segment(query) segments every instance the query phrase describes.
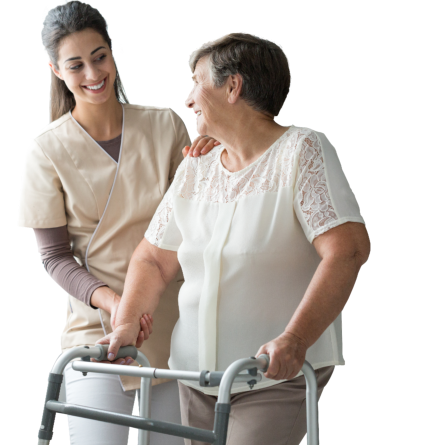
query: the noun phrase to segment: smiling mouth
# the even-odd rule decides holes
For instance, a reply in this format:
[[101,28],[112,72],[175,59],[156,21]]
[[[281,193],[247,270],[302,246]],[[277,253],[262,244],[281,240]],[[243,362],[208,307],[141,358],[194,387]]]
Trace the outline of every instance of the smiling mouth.
[[97,84],[84,86],[81,87],[83,88],[93,92],[98,92],[104,88],[106,83],[107,77]]
[[200,110],[196,112],[196,115],[199,116],[202,114],[201,110]]

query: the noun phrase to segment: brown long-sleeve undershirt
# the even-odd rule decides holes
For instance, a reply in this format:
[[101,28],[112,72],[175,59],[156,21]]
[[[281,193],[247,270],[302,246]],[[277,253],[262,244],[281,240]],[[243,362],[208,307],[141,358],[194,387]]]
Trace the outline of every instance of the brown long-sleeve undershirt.
[[[65,224],[65,226],[53,228],[34,229],[37,241],[39,251],[44,267],[51,277],[69,294],[89,306],[93,307],[90,303],[92,293],[98,288],[107,285],[88,272],[86,268],[78,264],[73,255],[69,237],[68,228]],[[117,137],[108,141],[102,141],[96,142],[118,163],[121,141],[121,134]]]

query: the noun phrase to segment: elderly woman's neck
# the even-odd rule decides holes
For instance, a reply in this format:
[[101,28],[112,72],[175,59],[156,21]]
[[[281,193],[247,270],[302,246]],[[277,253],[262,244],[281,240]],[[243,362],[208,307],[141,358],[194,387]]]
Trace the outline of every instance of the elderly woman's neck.
[[228,170],[232,172],[240,171],[255,161],[278,139],[286,132],[289,127],[284,127],[278,124],[270,117],[256,113],[256,115],[248,115],[240,114],[238,119],[233,119],[231,124],[223,131],[223,135],[217,138],[224,145],[225,149],[222,154],[221,159],[223,166]]

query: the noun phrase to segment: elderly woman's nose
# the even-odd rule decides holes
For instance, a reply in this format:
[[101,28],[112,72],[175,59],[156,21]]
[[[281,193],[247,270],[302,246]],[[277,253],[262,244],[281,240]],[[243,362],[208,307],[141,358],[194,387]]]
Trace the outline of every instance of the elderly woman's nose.
[[192,90],[188,97],[185,101],[185,105],[189,108],[192,108],[194,104],[194,102],[192,96]]

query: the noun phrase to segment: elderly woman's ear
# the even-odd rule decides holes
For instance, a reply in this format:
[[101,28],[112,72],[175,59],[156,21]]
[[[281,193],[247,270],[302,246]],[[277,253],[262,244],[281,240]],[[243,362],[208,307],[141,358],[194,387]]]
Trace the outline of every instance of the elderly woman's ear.
[[238,72],[237,74],[228,76],[227,85],[228,102],[232,104],[236,103],[236,101],[240,98],[242,90],[243,81],[242,77]]
[[188,156],[195,157],[209,153],[215,146],[220,145],[220,142],[215,140],[215,139],[206,135],[200,135],[192,142],[191,147],[185,146],[182,151],[184,157]]

